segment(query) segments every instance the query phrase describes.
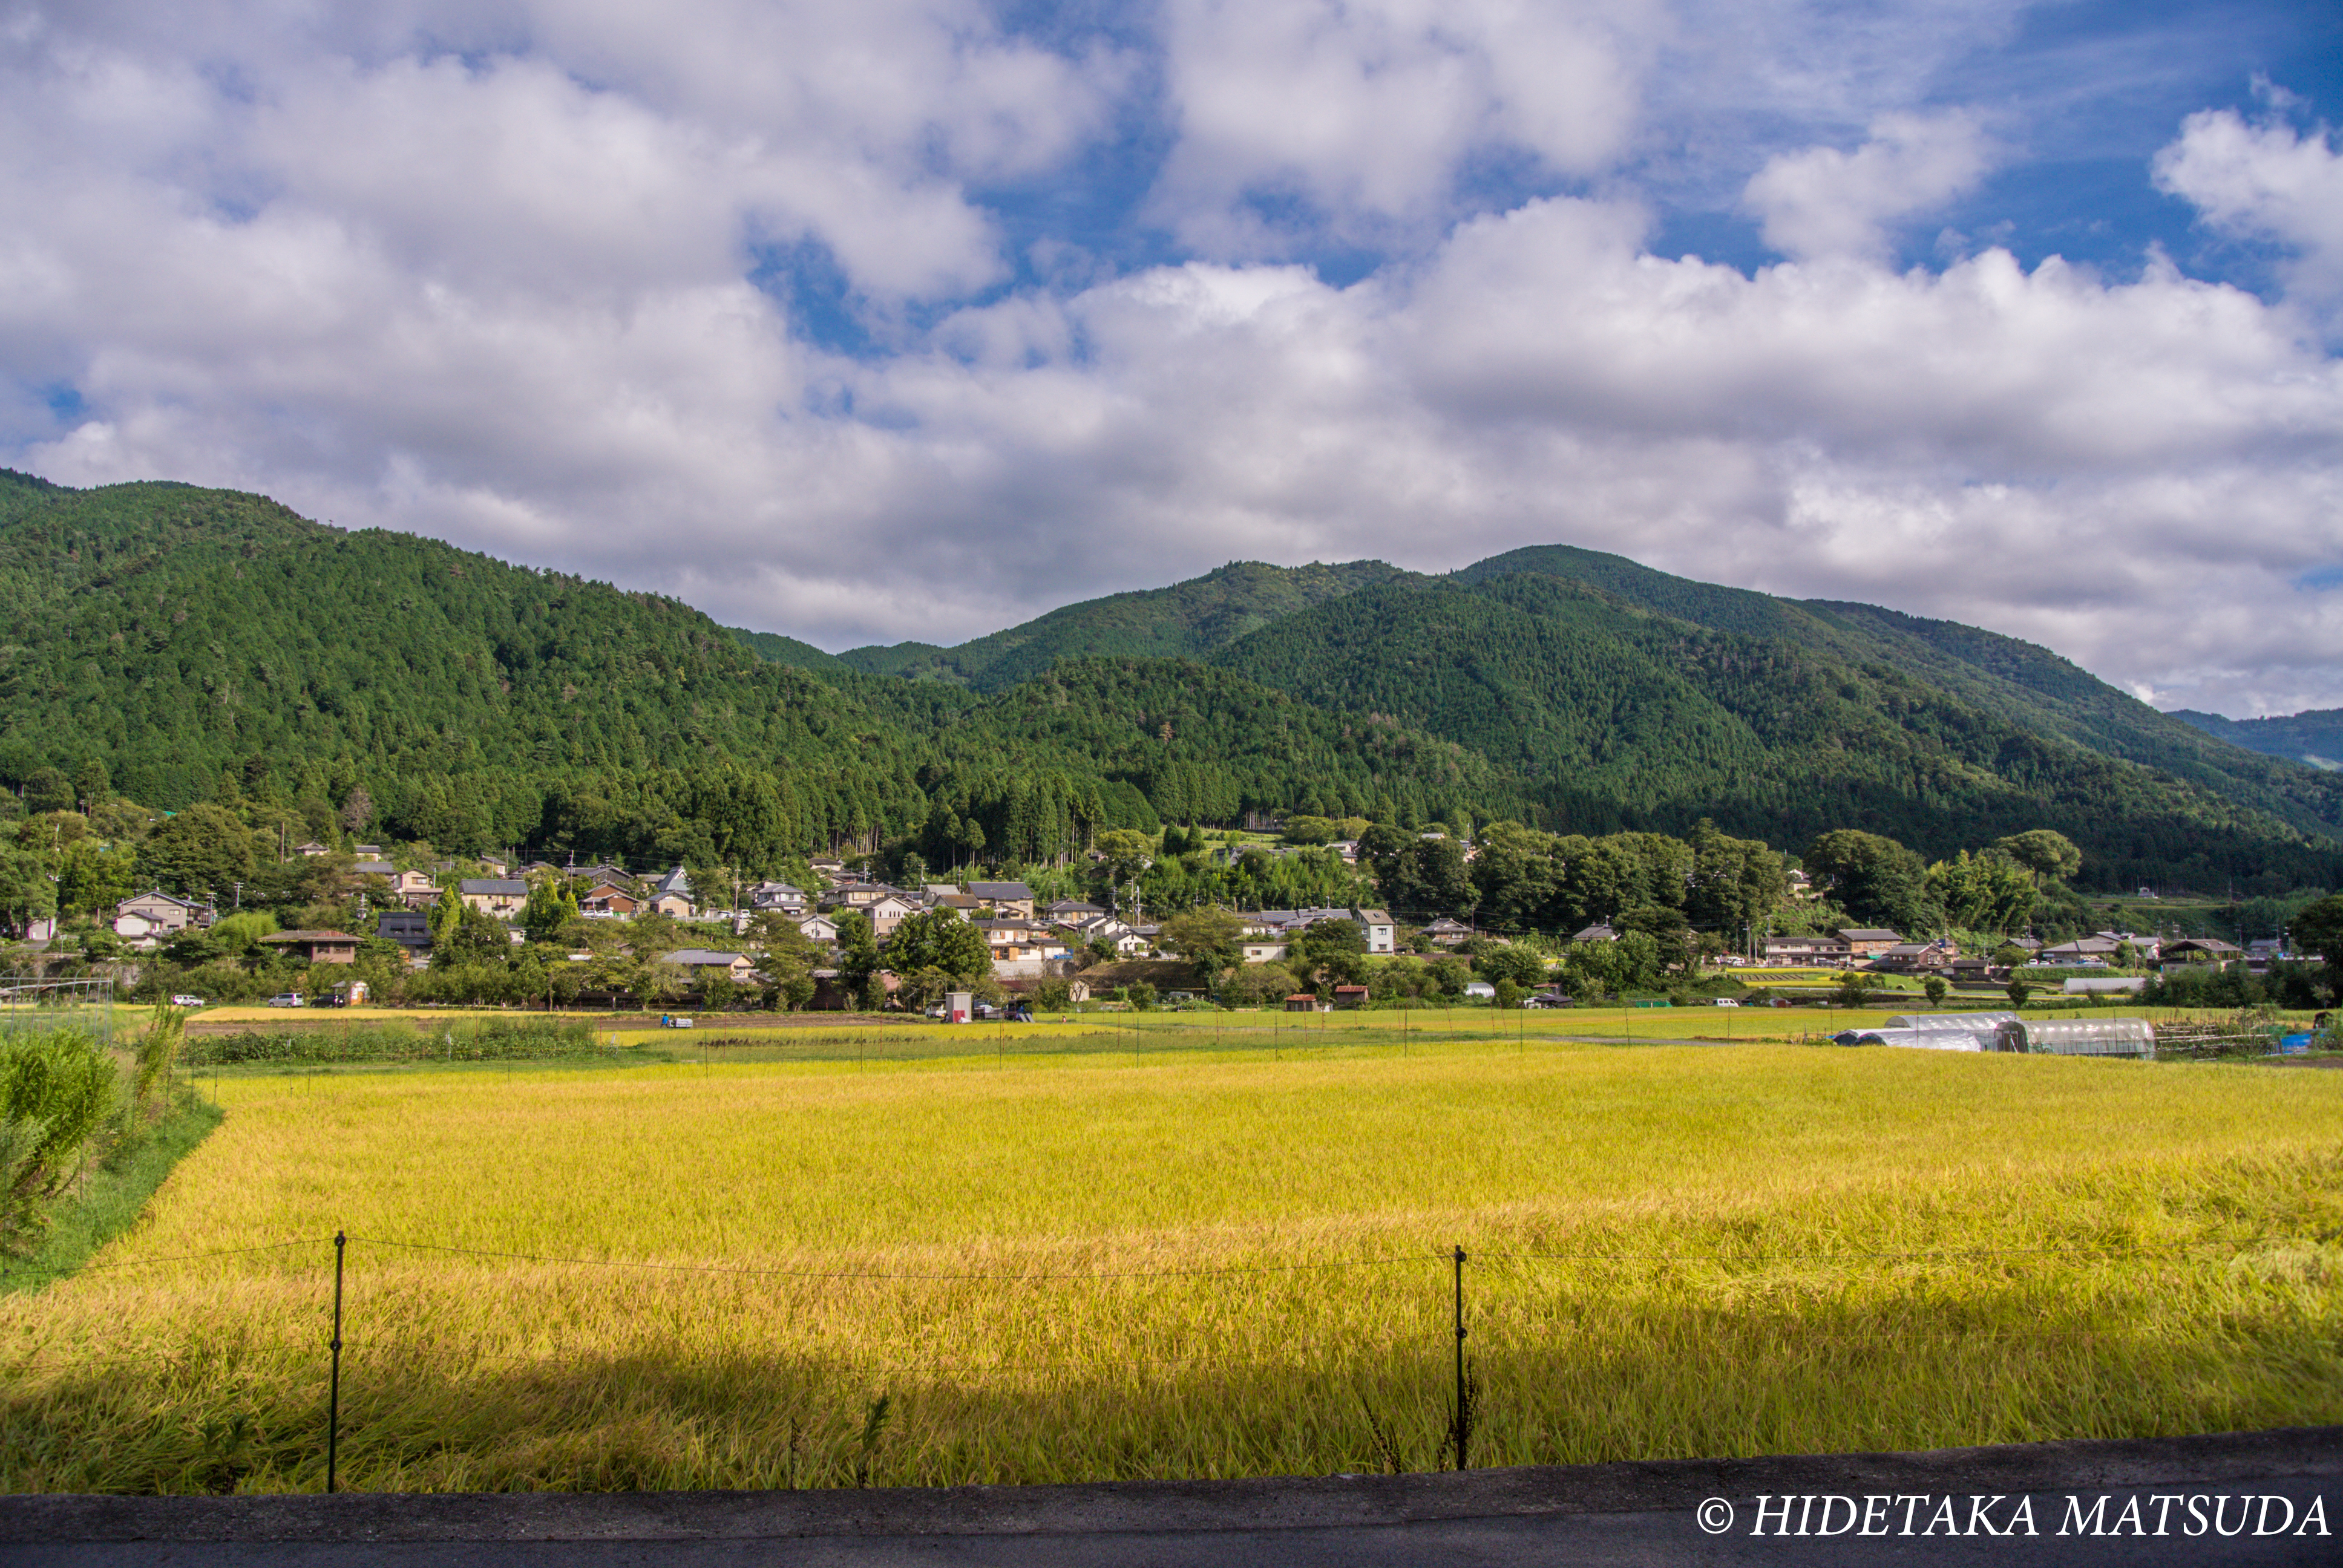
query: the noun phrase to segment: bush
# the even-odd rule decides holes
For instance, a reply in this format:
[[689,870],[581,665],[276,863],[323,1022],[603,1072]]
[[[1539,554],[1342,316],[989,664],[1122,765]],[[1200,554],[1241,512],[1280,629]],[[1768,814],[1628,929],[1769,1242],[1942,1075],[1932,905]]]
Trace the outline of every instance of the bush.
[[119,1099],[119,1080],[110,1058],[88,1031],[78,1027],[0,1034],[0,1245],[15,1251],[38,1236],[45,1223],[45,1203],[68,1182],[80,1167],[86,1145],[109,1117]]
[[439,1060],[540,1060],[591,1054],[597,1048],[591,1027],[585,1020],[537,1018],[467,1020],[427,1030],[392,1025],[355,1026],[271,1034],[256,1030],[193,1039],[186,1043],[183,1059],[190,1065],[222,1065],[249,1062],[386,1062]]

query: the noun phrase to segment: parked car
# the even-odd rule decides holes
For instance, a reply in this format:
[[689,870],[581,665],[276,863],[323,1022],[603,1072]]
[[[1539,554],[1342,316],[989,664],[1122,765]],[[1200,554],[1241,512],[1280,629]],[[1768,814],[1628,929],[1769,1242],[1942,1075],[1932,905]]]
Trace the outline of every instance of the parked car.
[[694,1021],[691,1018],[673,1015],[663,1015],[661,1021],[661,1027],[672,1029],[690,1029],[694,1027]]
[[206,1005],[206,1000],[198,996],[184,994],[176,994],[168,998],[170,1006],[184,1009],[197,1009]]
[[307,1005],[305,999],[300,993],[288,991],[270,998],[267,1004],[271,1007],[300,1008]]
[[1571,997],[1548,993],[1537,993],[1527,997],[1523,1004],[1526,1007],[1535,1009],[1557,1009],[1574,1007],[1576,1001]]

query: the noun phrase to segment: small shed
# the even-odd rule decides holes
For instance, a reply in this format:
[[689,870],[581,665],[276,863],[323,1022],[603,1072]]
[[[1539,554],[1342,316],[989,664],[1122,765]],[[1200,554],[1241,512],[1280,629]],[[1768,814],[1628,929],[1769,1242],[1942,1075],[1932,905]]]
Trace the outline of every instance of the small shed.
[[1365,1007],[1369,999],[1369,988],[1360,985],[1336,985],[1332,990],[1332,1006],[1341,1010],[1360,1010]]
[[1289,995],[1283,1001],[1284,1010],[1291,1012],[1316,1011],[1318,1008],[1318,1000],[1313,993],[1299,992]]
[[2109,1019],[2102,1020],[2012,1020],[2000,1025],[1993,1048],[1996,1051],[2152,1059],[2156,1051],[2154,1025],[2140,1019]]

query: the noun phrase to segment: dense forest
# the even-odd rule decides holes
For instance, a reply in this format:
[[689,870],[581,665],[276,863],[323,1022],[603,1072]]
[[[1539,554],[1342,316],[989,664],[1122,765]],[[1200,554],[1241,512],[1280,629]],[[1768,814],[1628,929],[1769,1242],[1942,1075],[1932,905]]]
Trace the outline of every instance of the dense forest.
[[1,779],[20,818],[105,798],[157,813],[216,805],[268,841],[419,841],[458,857],[498,847],[539,857],[725,866],[759,876],[821,852],[919,854],[929,863],[1064,866],[1111,830],[1234,823],[1252,811],[1459,828],[1503,819],[1555,837],[1711,830],[1797,851],[1834,829],[1887,834],[1933,859],[2032,829],[2056,829],[2084,851],[2078,886],[2224,887],[2266,895],[2342,881],[2343,778],[2230,746],[2123,696],[2049,652],[1984,632],[1861,606],[1805,604],[1674,578],[1616,558],[1558,548],[1517,552],[1439,579],[1367,562],[1287,569],[1241,563],[1174,588],[1079,604],[960,648],[859,649],[836,658],[784,636],[726,628],[674,599],[504,563],[419,537],[321,527],[261,498],[158,482],[73,490],[0,471]]
[[2290,715],[2241,720],[2188,709],[2177,710],[2172,716],[2221,740],[2262,754],[2306,764],[2328,773],[2343,771],[2343,709],[2310,709]]

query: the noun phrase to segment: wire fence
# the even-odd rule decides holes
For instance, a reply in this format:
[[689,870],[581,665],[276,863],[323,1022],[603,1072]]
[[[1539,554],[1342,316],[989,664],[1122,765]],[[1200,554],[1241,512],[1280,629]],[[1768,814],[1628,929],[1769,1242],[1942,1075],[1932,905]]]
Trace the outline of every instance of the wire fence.
[[[1019,1288],[1089,1282],[1136,1282],[1424,1270],[1438,1282],[1400,1288],[1422,1292],[1423,1332],[1312,1344],[1277,1335],[1272,1343],[1158,1354],[1117,1348],[1115,1367],[1182,1370],[1281,1365],[1310,1352],[1351,1362],[1429,1351],[1424,1334],[1436,1318],[1454,1350],[1442,1358],[1450,1388],[1442,1449],[1460,1470],[1470,1465],[1479,1382],[1466,1346],[1475,1333],[1493,1333],[1501,1343],[1522,1326],[1476,1318],[1482,1273],[1562,1265],[1714,1265],[1748,1276],[1784,1269],[1840,1270],[1851,1282],[1875,1282],[1896,1265],[1938,1267],[1997,1260],[2167,1265],[2280,1248],[2324,1247],[2337,1236],[2230,1236],[2118,1246],[2065,1243],[2005,1247],[1838,1248],[1794,1251],[1752,1247],[1714,1251],[1467,1248],[1199,1267],[982,1270],[787,1267],[567,1255],[344,1232],[90,1265],[91,1271],[118,1272],[330,1247],[333,1279],[331,1333],[320,1351],[330,1391],[322,1425],[327,1491],[338,1490],[343,1365],[411,1367],[448,1352],[444,1340],[397,1336],[345,1338],[345,1275],[354,1250],[427,1254],[556,1268],[802,1282],[976,1282]],[[1823,1337],[1828,1343],[1991,1347],[2113,1344],[2134,1339],[2137,1325],[2121,1321],[1990,1324],[1916,1317],[1885,1327],[1829,1326]],[[808,1346],[803,1356],[862,1374],[928,1377],[1100,1372],[1096,1357],[898,1355]],[[582,1356],[556,1347],[498,1352],[485,1343],[464,1363],[468,1371],[505,1372],[608,1369],[610,1349]],[[170,1361],[156,1352],[55,1358],[30,1346],[0,1357],[0,1372],[68,1373]],[[1770,1332],[1813,1337],[1815,1319],[1734,1301],[1711,1303],[1744,1338]],[[193,1342],[179,1354],[179,1366],[229,1352]],[[650,1336],[640,1342],[646,1352],[670,1348]]]

